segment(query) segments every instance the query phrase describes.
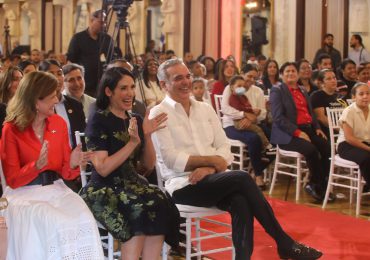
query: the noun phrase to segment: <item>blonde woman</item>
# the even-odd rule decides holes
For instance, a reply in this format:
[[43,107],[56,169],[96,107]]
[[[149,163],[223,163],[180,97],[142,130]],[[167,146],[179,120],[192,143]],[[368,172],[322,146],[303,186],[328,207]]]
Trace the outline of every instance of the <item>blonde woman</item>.
[[91,154],[81,152],[81,146],[77,146],[72,152],[69,145],[67,127],[65,121],[54,112],[54,106],[58,103],[57,92],[58,81],[53,75],[43,72],[31,72],[24,77],[8,106],[1,142],[1,159],[4,173],[8,187],[4,190],[4,196],[9,200],[9,205],[4,214],[9,227],[8,237],[9,243],[7,255],[9,259],[102,259],[103,255],[99,235],[94,218],[88,208],[80,197],[66,186],[60,178],[71,179],[76,178],[79,174],[79,165],[84,164]]

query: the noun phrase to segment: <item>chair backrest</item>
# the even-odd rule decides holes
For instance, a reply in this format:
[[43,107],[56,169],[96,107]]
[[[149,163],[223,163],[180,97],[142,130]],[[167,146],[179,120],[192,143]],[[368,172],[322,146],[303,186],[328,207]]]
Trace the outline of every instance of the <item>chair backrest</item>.
[[222,95],[219,95],[215,94],[214,97],[215,104],[216,110],[216,112],[220,120],[222,119],[223,113],[222,115],[221,105],[222,99]]
[[336,147],[337,141],[339,135],[340,127],[339,119],[341,115],[343,112],[344,108],[331,108],[327,107],[326,109],[328,121],[330,138],[331,148],[331,155],[334,156],[336,151]]
[[163,191],[165,191],[164,184],[164,179],[162,178],[162,174],[161,174],[163,165],[162,167],[163,162],[160,156],[157,153],[156,160],[156,164],[155,164],[157,179],[158,187]]
[[[91,172],[86,172],[86,169],[80,167],[80,174],[82,187],[84,187],[87,183],[87,176],[90,176],[91,174]],[[75,131],[76,146],[77,145],[81,143],[81,138],[84,137],[85,137],[85,133],[77,131]]]

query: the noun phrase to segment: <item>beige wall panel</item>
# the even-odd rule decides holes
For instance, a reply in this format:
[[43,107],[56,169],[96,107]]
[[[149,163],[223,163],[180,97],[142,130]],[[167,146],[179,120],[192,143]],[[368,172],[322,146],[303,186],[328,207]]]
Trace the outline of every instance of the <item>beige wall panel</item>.
[[322,43],[321,39],[322,25],[322,0],[312,0],[306,1],[305,26],[305,44],[304,57],[312,63],[316,52],[320,48]]
[[207,28],[206,31],[206,49],[205,54],[212,57],[216,59],[218,58],[218,25],[219,17],[218,13],[219,7],[217,4],[218,1],[214,0],[208,0],[210,1],[206,1],[206,8],[207,12],[206,23]]
[[194,56],[194,59],[199,56],[202,52],[203,38],[203,1],[197,0],[192,0],[191,3],[191,8],[190,29],[190,52],[192,52]]
[[328,33],[332,33],[334,36],[334,47],[340,51],[343,56],[343,48],[344,44],[343,40],[344,34],[343,30],[344,16],[344,0],[327,0],[327,31]]

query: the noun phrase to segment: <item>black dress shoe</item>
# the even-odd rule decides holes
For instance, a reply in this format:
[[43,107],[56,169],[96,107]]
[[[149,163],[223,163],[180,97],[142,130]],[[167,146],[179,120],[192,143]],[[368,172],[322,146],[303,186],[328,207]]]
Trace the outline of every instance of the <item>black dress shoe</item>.
[[328,201],[329,202],[334,202],[336,199],[336,195],[335,194],[330,192],[329,194]]
[[323,254],[319,251],[315,249],[299,243],[295,241],[291,247],[292,248],[284,249],[278,249],[278,253],[281,259],[303,260],[314,260],[320,258]]
[[318,191],[313,184],[307,184],[304,189],[305,189],[306,192],[312,197],[316,200],[321,202],[324,198],[324,195],[322,193],[318,192]]

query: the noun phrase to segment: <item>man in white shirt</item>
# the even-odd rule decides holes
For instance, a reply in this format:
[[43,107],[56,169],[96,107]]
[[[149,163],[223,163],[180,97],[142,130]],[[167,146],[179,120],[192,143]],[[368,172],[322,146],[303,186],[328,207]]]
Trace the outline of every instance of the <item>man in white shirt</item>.
[[370,62],[370,56],[369,52],[365,49],[362,41],[362,37],[358,34],[353,34],[350,40],[350,47],[353,48],[349,51],[348,56],[348,58],[352,60],[356,63],[356,66],[358,66],[362,63]]
[[250,259],[253,251],[253,221],[255,216],[265,229],[276,241],[280,257],[285,259],[289,258],[298,259],[316,259],[321,257],[322,253],[312,248],[307,247],[296,242],[285,233],[276,219],[270,206],[250,176],[245,171],[233,171],[225,172],[232,159],[228,141],[215,112],[208,104],[190,99],[191,87],[191,75],[185,64],[179,59],[170,59],[161,64],[158,70],[158,77],[162,88],[166,89],[167,97],[150,111],[150,119],[163,112],[167,114],[168,119],[165,123],[165,127],[154,133],[152,137],[157,154],[163,162],[161,173],[166,181],[165,187],[172,195],[175,203],[206,207],[215,206],[231,213],[232,219],[233,242],[237,260]]
[[85,89],[84,68],[77,64],[73,63],[69,63],[63,66],[64,82],[65,89],[63,93],[64,94],[82,103],[85,116],[85,118],[89,118],[89,109],[90,105],[96,101],[96,99],[86,94],[85,93]]

